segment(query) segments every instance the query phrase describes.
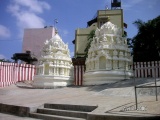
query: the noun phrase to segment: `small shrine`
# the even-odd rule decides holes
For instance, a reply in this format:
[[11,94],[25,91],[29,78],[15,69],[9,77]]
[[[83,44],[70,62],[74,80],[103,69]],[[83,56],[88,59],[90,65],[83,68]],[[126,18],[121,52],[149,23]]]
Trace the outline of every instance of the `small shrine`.
[[63,42],[61,38],[58,34],[58,32],[56,32],[55,36],[53,36],[50,40],[46,40],[45,42],[42,50],[42,54],[38,61],[37,70],[37,75],[34,76],[34,81],[33,86],[37,88],[51,88],[67,86],[72,84],[73,82],[73,69],[72,62],[70,57],[70,53],[68,47],[68,45]]
[[132,63],[132,58],[130,53],[130,49],[128,47],[126,38],[122,36],[123,31],[115,25],[108,21],[100,27],[100,29],[97,28],[95,32],[95,38],[94,36],[92,43],[91,41],[91,46],[88,52],[88,56],[85,63],[86,65],[86,72],[85,70],[83,85],[92,85],[103,84],[113,82],[124,79],[129,79],[133,74],[131,68],[129,67]]

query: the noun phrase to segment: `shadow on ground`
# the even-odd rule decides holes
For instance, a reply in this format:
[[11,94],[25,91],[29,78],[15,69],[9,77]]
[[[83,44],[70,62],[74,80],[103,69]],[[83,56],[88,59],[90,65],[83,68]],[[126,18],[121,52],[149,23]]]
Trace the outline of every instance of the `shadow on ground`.
[[[115,88],[121,88],[130,87],[134,87],[134,83],[134,79],[128,79],[130,80],[122,80],[114,83],[110,83],[101,85],[97,85],[89,86],[87,88],[88,91],[94,91],[98,92],[102,91],[106,89]],[[154,80],[156,79],[152,78],[140,78],[142,79],[139,78],[137,79],[135,79],[136,81],[136,86],[143,85],[149,85],[154,84]],[[160,81],[160,79],[157,79],[157,82]]]

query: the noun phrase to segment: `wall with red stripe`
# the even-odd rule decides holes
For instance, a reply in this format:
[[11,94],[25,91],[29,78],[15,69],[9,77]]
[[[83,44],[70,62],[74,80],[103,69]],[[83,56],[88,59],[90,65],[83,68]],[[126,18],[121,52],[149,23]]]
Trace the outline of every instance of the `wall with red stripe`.
[[151,78],[156,77],[156,78],[160,77],[160,61],[152,61],[150,62],[134,62],[133,67],[134,70],[135,68],[135,72],[134,73],[136,78],[142,78],[153,77]]
[[83,84],[83,79],[84,69],[84,65],[75,65],[74,68],[74,84],[77,86],[82,86]]
[[0,87],[3,87],[8,86],[17,82],[27,80],[33,80],[33,77],[35,74],[36,69],[35,65],[26,64],[10,63],[4,62],[0,62]]
[[[33,80],[33,75],[34,77],[36,69],[35,65],[23,64],[12,63],[0,62],[0,87],[3,87],[8,86],[17,82],[27,80]],[[160,61],[153,61],[151,62],[134,62],[133,66],[129,66],[133,69],[135,69],[135,77],[138,78],[156,77],[160,77]],[[83,85],[83,78],[84,70],[85,66],[80,64],[78,65],[74,65],[74,85],[80,86]]]
[[[132,69],[135,69],[134,73],[136,78],[143,78],[152,77],[152,78],[156,76],[156,78],[160,77],[160,61],[153,61],[149,62],[133,62],[135,63],[131,66],[128,66]],[[74,65],[74,84],[77,86],[81,86],[83,85],[83,81],[84,67],[86,66],[82,65]]]

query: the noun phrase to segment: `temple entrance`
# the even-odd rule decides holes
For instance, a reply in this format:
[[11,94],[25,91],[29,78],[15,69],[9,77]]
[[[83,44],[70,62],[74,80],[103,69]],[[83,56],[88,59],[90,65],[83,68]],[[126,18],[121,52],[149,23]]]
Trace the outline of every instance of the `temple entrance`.
[[106,58],[103,56],[102,55],[99,59],[99,69],[106,69]]

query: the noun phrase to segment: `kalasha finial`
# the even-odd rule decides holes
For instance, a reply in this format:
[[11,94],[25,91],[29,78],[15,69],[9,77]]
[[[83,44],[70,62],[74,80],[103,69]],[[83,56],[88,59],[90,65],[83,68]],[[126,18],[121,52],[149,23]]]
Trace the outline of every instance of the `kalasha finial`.
[[58,31],[55,27],[55,35],[56,33],[57,35]]

